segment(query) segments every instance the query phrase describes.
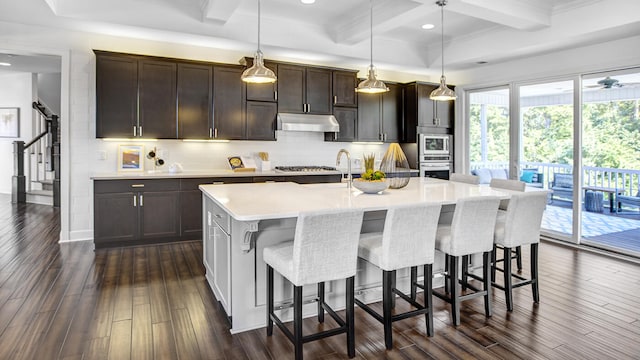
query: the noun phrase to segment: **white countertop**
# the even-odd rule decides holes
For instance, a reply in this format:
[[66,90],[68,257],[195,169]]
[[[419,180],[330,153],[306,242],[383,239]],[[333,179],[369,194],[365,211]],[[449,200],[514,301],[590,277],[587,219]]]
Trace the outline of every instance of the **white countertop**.
[[476,196],[497,196],[503,199],[509,198],[511,192],[506,190],[499,191],[489,187],[429,178],[412,178],[407,186],[400,189],[388,189],[379,194],[365,194],[354,188],[349,190],[346,183],[313,184],[303,185],[288,182],[278,183],[264,183],[205,185],[198,186],[204,194],[226,210],[234,219],[241,221],[249,221],[297,217],[300,212],[344,208],[361,208],[367,211],[382,210],[396,206],[427,202],[436,202],[444,205],[456,203],[459,199]]

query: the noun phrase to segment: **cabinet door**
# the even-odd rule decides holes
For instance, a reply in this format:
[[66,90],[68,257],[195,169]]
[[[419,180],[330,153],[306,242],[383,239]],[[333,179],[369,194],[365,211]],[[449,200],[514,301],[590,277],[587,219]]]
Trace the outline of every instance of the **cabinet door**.
[[149,192],[145,191],[139,195],[139,205],[141,209],[141,238],[152,238],[173,237],[178,238],[180,234],[179,213],[179,192],[175,191]]
[[381,95],[377,94],[358,94],[358,106],[357,139],[359,141],[381,141],[380,122],[381,124]]
[[339,124],[339,131],[336,136],[332,133],[326,133],[325,139],[329,140],[342,141],[348,141],[348,142],[356,140],[356,131],[358,111],[357,108],[352,108],[334,107],[334,115]]
[[138,213],[138,194],[133,192],[127,192],[123,193],[115,193],[95,194],[94,199],[94,238],[96,243],[104,242],[136,240],[138,234],[138,222],[139,218]]
[[180,233],[182,238],[187,239],[197,239],[201,238],[202,232],[202,192],[199,190],[180,191]]
[[99,55],[96,58],[96,137],[100,138],[107,137],[133,137],[133,127],[137,125],[138,67],[136,59],[124,56]]
[[434,101],[435,105],[435,115],[437,120],[438,126],[444,128],[452,128],[454,125],[454,107],[455,101]]
[[333,71],[333,106],[357,106],[357,98],[355,90],[357,83],[356,73],[343,71]]
[[[269,83],[263,84],[257,83],[246,83],[246,99],[250,101],[266,101],[273,102],[277,101],[277,82],[275,83]],[[276,76],[278,76],[277,68],[277,64],[265,62],[265,66],[276,73]],[[248,67],[252,65],[252,63],[247,65]],[[279,77],[277,81],[280,81]]]
[[216,66],[214,69],[214,128],[214,137],[222,139],[246,139],[245,102],[245,86],[241,79],[243,68],[239,67],[226,67]]
[[277,113],[277,104],[270,102],[261,102],[247,101],[246,115],[247,121],[247,140],[275,140],[275,124]]
[[139,123],[140,129],[138,135],[145,138],[174,139],[178,138],[177,131],[176,104],[176,81],[177,65],[171,62],[148,60],[139,60]]
[[230,255],[231,249],[230,240],[230,236],[217,226],[214,223],[213,230],[213,244],[214,260],[213,264],[215,269],[213,274],[216,299],[218,299],[228,315],[232,315],[231,308],[231,283],[230,279],[231,273],[231,262]]
[[313,114],[332,114],[332,71],[325,69],[307,68],[306,73],[306,96],[307,112]]
[[426,126],[433,127],[437,126],[437,121],[435,121],[435,111],[433,101],[429,98],[430,94],[437,86],[433,86],[421,84],[418,85],[418,126]]
[[384,135],[384,142],[398,142],[401,140],[400,136],[402,129],[402,92],[400,86],[396,84],[387,84],[389,91],[382,94],[382,132]]
[[277,83],[278,95],[278,112],[289,113],[303,113],[305,110],[305,100],[304,96],[305,92],[305,68],[300,66],[290,65],[284,65],[280,64],[278,67],[278,79]]
[[213,99],[212,78],[213,70],[211,66],[191,64],[178,64],[177,73],[177,95],[178,117],[178,137],[184,139],[204,139],[210,137],[210,131],[213,127],[212,122],[212,111]]

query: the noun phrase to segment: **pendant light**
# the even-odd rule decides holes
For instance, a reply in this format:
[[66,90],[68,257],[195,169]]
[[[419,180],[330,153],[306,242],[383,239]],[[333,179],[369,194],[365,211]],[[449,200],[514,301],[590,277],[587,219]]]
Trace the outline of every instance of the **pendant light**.
[[370,49],[371,53],[370,56],[371,61],[370,65],[368,69],[368,75],[367,79],[359,83],[355,91],[357,92],[374,94],[377,93],[381,93],[389,91],[388,87],[387,87],[383,81],[376,79],[375,68],[373,64],[373,0],[370,0]]
[[258,0],[258,47],[256,52],[254,56],[254,61],[252,66],[244,71],[241,76],[242,81],[249,83],[274,83],[277,79],[275,73],[264,65],[263,53],[260,49],[260,22],[261,18],[260,5],[260,0]]
[[440,0],[435,3],[440,6],[441,10],[441,48],[442,52],[441,55],[442,73],[441,71],[440,85],[438,88],[431,92],[430,97],[431,100],[442,101],[448,101],[455,100],[456,98],[455,92],[447,87],[446,82],[446,78],[444,74],[444,7],[448,2],[445,0]]

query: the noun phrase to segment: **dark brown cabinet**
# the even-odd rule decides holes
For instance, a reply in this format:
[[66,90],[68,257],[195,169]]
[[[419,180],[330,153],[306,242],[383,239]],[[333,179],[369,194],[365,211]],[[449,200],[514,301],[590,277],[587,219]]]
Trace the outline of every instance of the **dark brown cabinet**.
[[177,81],[178,137],[182,139],[205,139],[213,136],[213,67],[209,65],[203,65],[183,63],[179,63],[177,69]]
[[431,129],[430,131],[437,134],[452,134],[454,126],[454,101],[434,101],[429,98],[431,92],[437,88],[439,84],[431,84],[414,82],[406,85],[404,89],[404,137],[406,142],[416,142],[417,127],[427,127]]
[[333,105],[339,107],[353,107],[357,106],[357,98],[355,90],[357,86],[357,72],[339,71],[335,71],[333,71],[333,87]]
[[[246,86],[246,99],[249,101],[254,101],[277,102],[277,82],[275,83],[263,83],[265,84],[247,83]],[[269,61],[265,62],[265,66],[274,72],[278,76],[278,65]],[[247,68],[253,65],[253,59],[245,58],[245,63]]]
[[357,141],[367,141],[376,142],[380,141],[389,142],[397,142],[401,141],[402,125],[402,89],[399,84],[387,83],[389,91],[382,94],[358,94],[358,113],[357,136]]
[[332,114],[332,71],[328,69],[315,68],[293,65],[278,64],[278,79],[277,83],[278,95],[278,112],[289,113]]
[[96,248],[109,246],[134,245],[145,243],[151,240],[156,241],[169,241],[178,240],[180,236],[179,197],[179,180],[162,179],[164,180],[145,180],[141,181],[129,180],[94,181],[94,240]]
[[245,109],[245,86],[241,79],[241,75],[243,71],[243,67],[237,66],[215,66],[213,71],[214,103],[214,125],[213,138],[233,140],[238,139],[247,139]]
[[347,142],[356,141],[356,132],[358,112],[358,108],[338,107],[334,107],[334,115],[339,125],[340,132],[336,133],[325,133],[325,140],[330,141],[343,141]]
[[277,112],[277,104],[272,102],[247,101],[246,104],[247,139],[252,140],[276,140],[275,135],[275,127]]
[[138,126],[137,111],[138,79],[138,60],[132,57],[124,56],[99,55],[96,59],[96,137],[100,138],[107,137],[133,137],[133,128]]
[[176,63],[166,61],[144,60],[140,60],[138,74],[139,113],[138,126],[138,137],[165,139],[174,139],[178,138],[176,116],[176,79],[177,67]]

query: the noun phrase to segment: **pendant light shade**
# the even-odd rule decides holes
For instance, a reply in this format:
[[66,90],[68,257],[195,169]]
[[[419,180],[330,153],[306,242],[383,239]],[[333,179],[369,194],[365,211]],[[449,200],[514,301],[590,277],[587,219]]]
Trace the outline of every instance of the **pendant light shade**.
[[368,69],[368,74],[367,79],[360,82],[355,90],[362,93],[371,93],[371,94],[387,92],[389,89],[384,82],[376,78],[375,68],[373,64],[373,35],[372,31],[373,25],[373,5],[372,0],[370,0],[370,50],[371,52],[370,57],[371,61],[370,65]]
[[253,66],[252,66],[244,71],[241,76],[241,80],[248,83],[274,83],[277,79],[275,73],[264,65],[263,53],[260,49],[260,21],[261,17],[260,6],[260,0],[258,0],[258,48],[254,56]]
[[440,6],[441,10],[441,51],[441,73],[440,84],[438,88],[431,92],[430,99],[438,101],[448,101],[455,100],[456,98],[455,92],[449,88],[446,84],[446,78],[444,74],[444,7],[448,2],[445,0],[440,0],[435,3]]

